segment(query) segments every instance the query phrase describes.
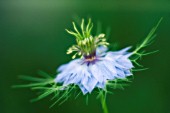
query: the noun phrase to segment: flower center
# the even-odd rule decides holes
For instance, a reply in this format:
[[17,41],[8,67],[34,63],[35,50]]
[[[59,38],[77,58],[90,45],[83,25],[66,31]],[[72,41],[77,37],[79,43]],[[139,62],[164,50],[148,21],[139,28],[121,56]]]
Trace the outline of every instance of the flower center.
[[76,58],[77,55],[81,57],[84,57],[86,60],[91,62],[92,61],[96,59],[96,48],[101,45],[106,46],[110,44],[106,42],[105,34],[99,34],[99,35],[94,37],[91,35],[91,31],[93,27],[93,23],[92,25],[90,18],[89,21],[87,25],[88,26],[84,26],[84,20],[82,20],[81,27],[81,31],[78,30],[74,22],[73,21],[73,25],[75,32],[74,32],[67,30],[66,31],[70,34],[74,36],[75,36],[77,44],[75,45],[74,45],[68,49],[67,54],[75,53],[74,54],[72,58],[74,58],[72,59]]
[[96,52],[94,51],[93,53],[87,56],[84,56],[86,62],[94,62],[92,61],[96,60]]

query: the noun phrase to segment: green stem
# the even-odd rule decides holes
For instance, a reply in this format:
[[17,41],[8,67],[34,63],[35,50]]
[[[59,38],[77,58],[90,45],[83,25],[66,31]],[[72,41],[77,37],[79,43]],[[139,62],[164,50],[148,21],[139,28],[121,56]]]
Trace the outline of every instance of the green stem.
[[106,97],[105,99],[106,93],[104,96],[103,92],[101,96],[101,101],[103,112],[104,113],[109,113],[108,110],[106,102]]

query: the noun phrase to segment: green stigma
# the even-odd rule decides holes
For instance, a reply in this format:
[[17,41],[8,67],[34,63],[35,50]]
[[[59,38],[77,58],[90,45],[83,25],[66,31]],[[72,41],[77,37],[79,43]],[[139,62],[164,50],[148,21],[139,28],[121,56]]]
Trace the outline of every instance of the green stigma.
[[72,22],[75,32],[71,31],[66,29],[67,32],[75,37],[76,39],[77,44],[72,46],[67,50],[67,54],[75,53],[74,54],[72,58],[74,58],[72,59],[76,58],[76,56],[84,57],[86,60],[90,61],[94,59],[95,59],[96,52],[96,48],[99,46],[108,46],[109,44],[110,43],[106,42],[105,34],[100,34],[97,36],[92,36],[91,32],[93,27],[93,23],[92,23],[90,18],[87,25],[85,25],[84,20],[83,18],[81,24],[80,28],[81,30],[80,32],[73,21],[73,24]]

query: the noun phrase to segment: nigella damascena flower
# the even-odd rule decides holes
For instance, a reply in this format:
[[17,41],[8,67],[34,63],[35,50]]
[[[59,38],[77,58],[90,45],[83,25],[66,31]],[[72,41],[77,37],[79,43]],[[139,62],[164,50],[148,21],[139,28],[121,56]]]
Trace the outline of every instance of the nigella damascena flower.
[[108,80],[120,79],[124,79],[128,76],[132,75],[131,69],[133,68],[133,65],[129,58],[132,54],[133,53],[126,52],[131,48],[129,47],[128,47],[122,50],[114,52],[109,52],[105,51],[108,49],[105,47],[101,46],[96,49],[95,54],[92,56],[86,58],[77,59],[73,60],[67,64],[65,64],[61,66],[58,68],[58,72],[60,72],[57,76],[55,80],[56,83],[63,83],[63,86],[66,86],[70,84],[74,84],[78,85],[83,93],[83,94],[90,93],[92,92],[95,87],[104,89]]
[[[33,100],[35,101],[39,100],[51,94],[53,94],[52,100],[57,98],[57,99],[52,106],[56,104],[56,103],[60,101],[62,103],[66,101],[71,95],[73,91],[78,92],[75,97],[77,97],[81,92],[83,95],[87,95],[91,93],[95,90],[100,98],[102,106],[104,113],[108,113],[107,107],[105,103],[106,95],[113,87],[113,89],[125,86],[128,81],[129,83],[133,71],[137,71],[136,67],[141,65],[136,61],[140,58],[145,55],[147,55],[154,52],[145,53],[147,52],[141,50],[152,43],[152,39],[156,36],[154,34],[158,26],[162,19],[158,23],[150,32],[146,37],[143,42],[136,47],[136,49],[130,48],[132,47],[127,47],[121,50],[115,51],[111,51],[107,48],[109,48],[109,44],[106,39],[104,34],[102,33],[98,35],[93,36],[91,32],[93,27],[93,25],[90,18],[86,27],[83,18],[80,28],[78,28],[82,30],[78,30],[78,29],[73,21],[74,32],[66,29],[67,32],[75,37],[76,43],[68,49],[67,54],[73,54],[73,60],[66,64],[60,66],[57,70],[58,74],[53,77],[48,74],[41,71],[38,73],[43,77],[41,78],[26,76],[20,76],[20,78],[25,79],[31,81],[31,84],[22,85],[18,85],[14,87],[30,87],[35,90],[39,90],[43,93]],[[142,69],[137,69],[140,70]]]

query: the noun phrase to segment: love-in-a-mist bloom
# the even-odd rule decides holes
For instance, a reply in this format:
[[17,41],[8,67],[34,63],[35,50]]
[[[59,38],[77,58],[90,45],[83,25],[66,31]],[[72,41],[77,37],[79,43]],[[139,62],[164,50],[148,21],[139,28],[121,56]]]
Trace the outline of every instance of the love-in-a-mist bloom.
[[[127,52],[130,48],[131,47],[128,47],[122,50],[114,52],[107,52],[107,47],[101,46],[99,46],[99,47],[95,45],[95,49],[87,56],[82,56],[82,58],[75,59],[70,62],[59,67],[58,72],[60,73],[56,76],[55,81],[57,83],[63,83],[63,86],[66,86],[70,84],[74,84],[78,85],[81,90],[84,93],[82,94],[90,93],[92,92],[94,88],[98,88],[105,89],[106,87],[106,85],[109,80],[120,79],[124,79],[128,76],[132,75],[131,69],[133,68],[133,65],[129,58],[132,54]],[[104,38],[103,35],[102,33],[102,38]],[[94,41],[97,40],[96,38]],[[101,35],[98,36],[101,37]]]
[[52,77],[48,74],[41,71],[38,73],[45,78],[40,78],[25,76],[20,77],[24,79],[30,80],[34,82],[26,85],[17,85],[20,87],[30,87],[35,90],[39,90],[43,93],[34,100],[39,100],[51,94],[55,95],[51,99],[57,99],[53,105],[60,101],[61,103],[67,100],[71,95],[72,91],[76,91],[75,96],[76,98],[80,94],[86,95],[91,94],[95,89],[102,102],[102,106],[104,113],[108,113],[108,111],[105,102],[107,92],[111,92],[111,88],[115,88],[124,87],[125,83],[129,81],[128,77],[131,76],[134,70],[134,66],[142,66],[136,61],[143,56],[152,53],[146,53],[143,51],[141,51],[143,48],[151,44],[155,31],[159,24],[161,20],[158,23],[151,31],[147,36],[143,42],[137,46],[134,50],[129,47],[116,51],[109,51],[108,47],[109,45],[105,37],[105,34],[102,33],[96,36],[91,33],[93,26],[90,18],[86,26],[83,19],[80,28],[77,28],[74,22],[73,23],[74,32],[66,29],[67,32],[75,37],[76,44],[72,46],[68,49],[67,54],[73,54],[72,60],[66,64],[60,66],[57,70],[57,76]]

